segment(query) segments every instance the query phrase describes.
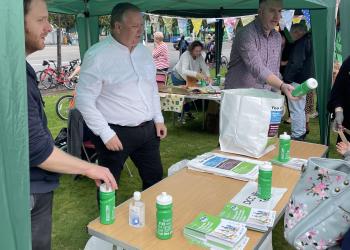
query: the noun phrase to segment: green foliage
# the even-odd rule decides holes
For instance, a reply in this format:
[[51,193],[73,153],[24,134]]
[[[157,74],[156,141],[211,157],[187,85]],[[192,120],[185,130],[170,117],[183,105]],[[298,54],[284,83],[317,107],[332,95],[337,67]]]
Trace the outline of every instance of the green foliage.
[[57,27],[62,28],[66,28],[64,29],[68,30],[75,27],[75,16],[73,15],[61,14],[53,13],[49,13],[49,22],[57,28]]

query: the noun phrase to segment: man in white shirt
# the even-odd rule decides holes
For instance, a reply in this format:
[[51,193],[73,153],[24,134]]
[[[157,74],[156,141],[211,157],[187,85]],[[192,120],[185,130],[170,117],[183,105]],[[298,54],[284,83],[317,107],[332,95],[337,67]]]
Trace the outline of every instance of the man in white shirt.
[[91,47],[86,53],[83,61],[77,92],[76,106],[82,114],[85,121],[96,137],[92,139],[96,147],[99,157],[99,164],[109,168],[115,178],[119,179],[124,163],[129,156],[138,169],[143,183],[143,190],[161,180],[163,172],[159,149],[160,140],[166,137],[167,131],[161,111],[156,78],[156,69],[150,51],[139,42],[143,31],[143,19],[139,8],[129,3],[119,3],[113,9],[111,15],[111,36]]

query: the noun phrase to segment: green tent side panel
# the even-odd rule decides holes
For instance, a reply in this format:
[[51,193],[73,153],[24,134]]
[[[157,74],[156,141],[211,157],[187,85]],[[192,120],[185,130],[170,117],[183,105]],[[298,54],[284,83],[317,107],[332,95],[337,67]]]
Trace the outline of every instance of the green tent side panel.
[[0,65],[0,82],[1,88],[0,95],[1,119],[2,117],[0,135],[1,140],[0,155],[0,212],[1,216],[0,231],[0,239],[1,249],[11,250],[20,249],[31,249],[29,197],[28,128],[27,121],[27,92],[25,70],[25,60],[23,14],[23,0],[13,0],[0,5],[0,15],[2,20],[0,23],[0,30],[4,33],[0,37],[0,56],[4,61]]
[[345,60],[349,55],[350,57],[350,26],[349,15],[348,17],[350,10],[350,1],[348,0],[342,0],[340,4],[340,10],[339,8],[340,14],[340,22],[341,28],[340,26],[341,34],[342,52],[343,60]]
[[312,32],[314,56],[316,78],[319,84],[317,91],[319,115],[320,133],[321,143],[328,144],[329,126],[329,114],[327,110],[327,104],[331,88],[334,50],[335,28],[335,2],[327,9],[319,9],[311,10],[311,18]]
[[79,38],[80,56],[82,60],[85,53],[91,46],[99,41],[99,34],[98,17],[85,17],[82,15],[78,15],[76,19],[77,26],[77,30],[79,35]]

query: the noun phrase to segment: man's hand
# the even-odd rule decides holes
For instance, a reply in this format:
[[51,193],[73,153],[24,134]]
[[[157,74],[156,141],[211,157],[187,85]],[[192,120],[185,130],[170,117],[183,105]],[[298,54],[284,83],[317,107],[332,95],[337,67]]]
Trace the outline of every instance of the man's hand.
[[112,174],[108,168],[102,167],[95,165],[94,165],[90,167],[82,174],[85,176],[94,180],[97,186],[100,186],[102,182],[106,183],[107,187],[109,188],[109,187],[113,189],[113,190],[118,189],[118,186],[115,179]]
[[123,150],[123,146],[117,135],[115,135],[106,143],[105,144],[106,148],[111,151],[119,151]]
[[341,110],[335,112],[335,120],[334,118],[335,124],[335,129],[338,130],[343,130],[343,128],[342,124],[344,120],[344,118],[343,111],[339,111]]
[[292,96],[291,92],[295,89],[294,88],[291,84],[282,83],[280,90],[281,88],[281,90],[286,96],[289,100],[298,100],[301,98],[297,97]]
[[163,124],[165,123],[155,123],[156,130],[158,138],[159,137],[161,138],[159,139],[164,139],[167,135],[167,129],[165,125]]

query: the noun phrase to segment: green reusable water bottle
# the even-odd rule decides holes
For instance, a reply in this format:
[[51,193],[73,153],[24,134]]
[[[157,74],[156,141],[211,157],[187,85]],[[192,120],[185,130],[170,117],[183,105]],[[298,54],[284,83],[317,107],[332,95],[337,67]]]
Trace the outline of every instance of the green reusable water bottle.
[[258,190],[257,195],[259,198],[264,200],[268,200],[271,198],[272,180],[272,165],[268,162],[265,163],[259,166],[258,186]]
[[168,195],[166,192],[162,192],[161,194],[157,196],[156,201],[156,206],[157,210],[156,215],[157,221],[156,230],[156,234],[157,238],[164,240],[169,239],[172,237],[173,231],[173,214],[172,209],[173,205],[172,200],[172,196]]
[[310,91],[317,88],[318,84],[318,82],[313,78],[309,78],[309,79],[300,84],[292,91],[292,95],[296,97],[305,95]]
[[112,189],[107,187],[105,183],[104,183],[100,185],[99,195],[100,215],[100,223],[108,225],[109,224],[113,224],[115,220],[115,191],[112,191]]
[[279,140],[279,148],[278,161],[283,162],[288,162],[290,159],[290,147],[291,139],[290,135],[288,135],[285,131],[284,133],[280,135]]

